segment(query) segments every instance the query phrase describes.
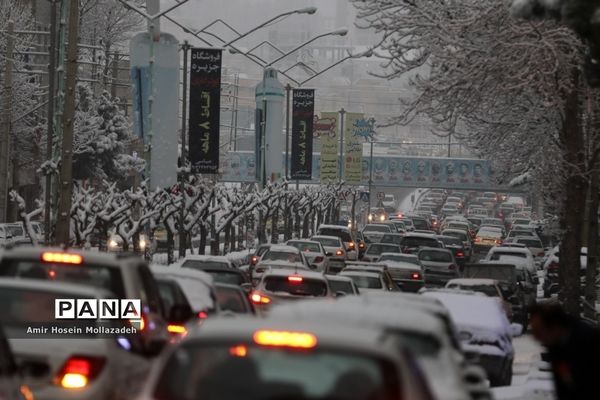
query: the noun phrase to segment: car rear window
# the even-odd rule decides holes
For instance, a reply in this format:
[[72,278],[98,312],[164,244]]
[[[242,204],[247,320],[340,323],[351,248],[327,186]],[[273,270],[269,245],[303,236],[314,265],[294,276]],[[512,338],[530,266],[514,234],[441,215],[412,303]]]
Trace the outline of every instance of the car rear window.
[[539,248],[543,248],[542,244],[539,240],[533,239],[519,239],[518,238],[517,243],[523,244],[528,247]]
[[443,237],[439,239],[446,245],[453,246],[462,246],[463,244],[462,240],[460,238],[450,237]]
[[232,288],[216,285],[216,294],[217,302],[221,311],[229,311],[234,313],[243,314],[250,313],[250,309],[248,303],[244,299],[242,294],[239,290]]
[[354,294],[351,282],[342,281],[330,280],[328,281],[331,291],[335,293],[339,292],[343,292],[347,294]]
[[402,237],[403,236],[398,235],[384,234],[381,240],[381,243],[392,243],[398,245],[400,244]]
[[382,257],[378,260],[381,262],[386,261],[390,261],[405,262],[417,265],[419,265],[419,262],[417,257],[405,255],[403,254],[388,254],[381,256]]
[[22,227],[17,225],[7,225],[6,228],[7,232],[14,237],[24,236],[24,231]]
[[390,232],[390,227],[386,225],[368,225],[363,229],[363,233],[366,232]]
[[223,283],[236,285],[240,285],[244,283],[244,279],[243,279],[242,275],[235,270],[224,270],[218,269],[220,270],[209,270],[205,271],[213,277],[214,282],[219,283]]
[[9,326],[24,323],[39,323],[55,321],[55,299],[74,298],[76,299],[81,297],[68,293],[64,293],[43,291],[24,288],[2,287],[0,291],[0,304],[2,304],[2,313],[0,313],[0,321],[3,326]]
[[484,294],[489,297],[499,297],[498,292],[494,286],[488,285],[468,285],[454,284],[450,284],[447,288],[455,289],[472,291]]
[[78,265],[55,263],[45,263],[40,261],[5,259],[0,265],[0,276],[13,277],[73,283],[104,289],[113,293],[119,298],[125,298],[125,290],[122,275],[120,269],[101,265],[85,264]]
[[351,236],[350,233],[346,231],[341,229],[329,228],[322,228],[318,230],[318,234],[320,235],[327,236],[335,236],[341,238],[343,242],[351,242],[353,241]]
[[495,251],[497,252],[493,252],[490,258],[492,260],[500,260],[504,257],[510,257],[527,258],[526,254],[518,252],[501,251],[501,252]]
[[381,289],[383,288],[381,280],[378,277],[362,275],[348,275],[354,282],[358,288],[373,289]]
[[436,239],[432,238],[428,238],[412,237],[403,237],[401,244],[402,246],[413,247],[440,247],[439,243]]
[[468,240],[467,235],[465,232],[453,232],[443,231],[442,234],[446,236],[452,236],[458,238],[463,241],[463,242]]
[[400,248],[396,245],[388,244],[376,243],[378,244],[372,244],[368,246],[367,253],[370,255],[378,255],[385,252],[395,252],[399,253],[400,252]]
[[322,246],[329,247],[337,247],[341,246],[339,240],[326,238],[316,238],[313,240],[315,240],[321,243]]
[[[197,399],[214,400],[231,400],[248,399],[252,400],[277,399],[320,400],[324,399],[349,400],[388,400],[397,399],[399,391],[397,373],[394,367],[366,355],[355,355],[349,351],[341,353],[323,349],[307,351],[290,350],[278,347],[257,347],[236,342],[226,343],[220,342],[202,345],[193,343],[180,347],[171,355],[162,372],[152,396],[155,400],[193,400]],[[236,384],[231,384],[234,376]]]
[[262,257],[261,261],[284,261],[294,263],[302,263],[302,259],[301,254],[284,251],[274,251],[270,250]]
[[412,219],[415,229],[429,230],[429,225],[426,220],[415,218]]
[[318,297],[327,295],[327,284],[325,281],[303,278],[302,281],[290,281],[288,276],[270,276],[265,278],[264,286],[266,291],[277,293],[285,293],[298,296],[309,296]]
[[320,247],[319,245],[315,243],[299,242],[288,242],[287,244],[296,248],[302,251],[317,252],[321,252]]
[[442,251],[432,251],[424,250],[419,252],[419,259],[423,261],[442,262],[452,262],[452,254]]
[[229,264],[225,262],[216,261],[212,260],[186,260],[181,266],[185,268],[189,268],[201,270],[211,268],[229,268]]

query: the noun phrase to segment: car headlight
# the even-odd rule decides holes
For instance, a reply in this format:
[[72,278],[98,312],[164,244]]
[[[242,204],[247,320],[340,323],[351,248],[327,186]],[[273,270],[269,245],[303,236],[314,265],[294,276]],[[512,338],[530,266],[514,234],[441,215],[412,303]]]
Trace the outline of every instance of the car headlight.
[[118,247],[118,243],[113,239],[110,239],[108,245],[110,246],[108,247],[114,248]]
[[146,248],[147,244],[146,240],[144,239],[140,239],[139,243],[139,247],[142,251],[143,250]]

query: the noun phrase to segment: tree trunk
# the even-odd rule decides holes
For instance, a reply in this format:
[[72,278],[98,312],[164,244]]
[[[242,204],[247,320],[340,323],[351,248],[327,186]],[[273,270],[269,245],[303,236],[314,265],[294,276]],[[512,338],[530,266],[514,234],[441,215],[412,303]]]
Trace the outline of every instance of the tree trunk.
[[200,225],[200,240],[198,252],[199,255],[204,255],[205,253],[207,239],[207,235],[208,233],[206,228],[204,225]]
[[307,212],[304,217],[302,229],[302,233],[301,238],[305,238],[309,237],[309,225],[311,221],[311,213],[309,212]]
[[236,248],[236,243],[237,233],[236,228],[239,232],[239,220],[238,223],[234,224],[231,225],[230,231],[230,249],[231,251],[235,251],[239,249],[240,248]]
[[175,262],[174,255],[174,235],[172,231],[168,228],[168,224],[166,222],[165,225],[167,233],[167,264],[170,265]]
[[230,224],[227,224],[227,225],[224,230],[225,233],[224,238],[224,245],[223,254],[227,254],[229,253],[230,237],[231,233]]
[[279,217],[279,213],[278,208],[274,209],[271,221],[271,243],[276,244],[278,243],[279,238],[278,221]]
[[560,255],[559,278],[560,290],[559,297],[567,313],[576,316],[580,316],[580,251],[582,243],[582,227],[584,219],[587,183],[583,175],[585,168],[585,146],[583,134],[579,121],[579,100],[578,96],[579,82],[578,72],[574,71],[574,87],[567,95],[565,104],[564,123],[561,140],[563,145],[564,163],[567,177],[565,181],[565,197],[562,206],[561,220],[562,224],[562,238],[560,248]]

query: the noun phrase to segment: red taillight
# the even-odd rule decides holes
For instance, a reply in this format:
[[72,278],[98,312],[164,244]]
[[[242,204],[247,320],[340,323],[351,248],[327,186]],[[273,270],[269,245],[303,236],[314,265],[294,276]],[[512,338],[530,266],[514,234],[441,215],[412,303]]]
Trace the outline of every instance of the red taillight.
[[292,283],[299,283],[303,282],[303,278],[301,276],[295,275],[291,275],[293,276],[288,276],[288,281]]
[[459,252],[456,253],[456,257],[461,258],[463,258],[465,256],[464,253],[459,251]]
[[477,243],[481,242],[481,238],[480,237],[476,237],[475,240],[476,244]]
[[253,293],[250,297],[251,301],[255,304],[269,304],[271,301],[271,299],[258,293]]
[[336,253],[336,255],[340,256],[344,254],[343,250],[337,250]]
[[252,265],[256,265],[256,264],[258,261],[258,257],[255,255],[251,257],[251,263]]
[[417,272],[415,272],[411,274],[411,279],[416,280],[422,279],[421,278],[421,274]]
[[495,243],[498,245],[501,245],[502,244],[502,240],[497,239],[496,241],[495,239]]
[[82,388],[88,385],[88,383],[99,375],[105,363],[105,359],[103,357],[81,356],[71,356],[65,363],[55,378],[55,383],[67,389],[73,389]]
[[349,243],[348,248],[349,250],[353,250],[355,249],[355,245],[352,241],[351,243]]
[[198,314],[198,318],[202,320],[206,319],[208,316],[208,314],[204,311],[200,311]]
[[321,256],[317,256],[313,261],[313,262],[318,263],[322,262],[324,258]]
[[451,270],[455,270],[456,269],[456,265],[452,264],[448,267],[450,271]]

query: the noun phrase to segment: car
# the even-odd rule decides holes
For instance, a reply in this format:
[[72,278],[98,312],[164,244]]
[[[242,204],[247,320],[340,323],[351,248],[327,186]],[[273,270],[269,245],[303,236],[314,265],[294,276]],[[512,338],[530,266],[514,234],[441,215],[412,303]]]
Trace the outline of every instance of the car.
[[522,248],[506,247],[498,246],[490,249],[485,258],[485,260],[490,261],[498,261],[509,260],[515,258],[519,259],[532,275],[537,275],[537,269],[534,258],[530,250],[526,248]]
[[250,258],[250,271],[251,273],[253,269],[260,260],[260,259],[265,252],[270,248],[271,244],[269,243],[265,243],[259,245],[252,256]]
[[336,296],[340,296],[342,292],[345,295],[359,295],[360,293],[359,289],[351,278],[337,275],[325,275],[331,290]]
[[392,338],[381,336],[381,328],[349,326],[340,329],[340,324],[323,321],[296,321],[291,316],[265,319],[241,318],[208,321],[202,328],[190,333],[186,338],[163,355],[146,382],[141,399],[169,400],[174,399],[235,400],[242,398],[252,400],[277,399],[367,399],[377,392],[377,399],[404,399],[425,400],[431,398],[426,381],[411,354],[402,350],[402,345]]
[[380,243],[384,243],[400,245],[401,241],[401,238],[405,235],[398,233],[388,233],[384,234],[380,241]]
[[462,267],[468,260],[464,246],[464,242],[459,238],[452,236],[441,235],[437,235],[436,238],[444,244],[444,248],[451,250],[458,265]]
[[537,234],[534,230],[528,229],[524,229],[517,227],[515,227],[510,231],[506,237],[507,240],[512,240],[516,237],[528,237],[530,238],[539,239],[538,235]]
[[442,322],[434,316],[408,307],[395,307],[391,304],[372,304],[366,298],[354,297],[347,297],[333,304],[318,301],[290,304],[273,309],[273,315],[277,317],[292,315],[296,318],[309,322],[320,321],[335,322],[344,326],[357,326],[361,327],[370,326],[383,330],[384,334],[395,338],[412,350],[436,398],[463,400],[470,399],[470,395],[462,375],[463,366],[456,355]]
[[362,234],[366,241],[372,243],[376,243],[380,242],[384,234],[393,232],[391,226],[386,224],[368,224],[361,230]]
[[62,248],[23,246],[5,250],[0,255],[0,277],[19,279],[35,279],[54,282],[74,283],[109,291],[118,299],[141,299],[144,305],[142,318],[144,329],[138,329],[140,340],[150,353],[155,349],[156,353],[170,340],[166,320],[171,311],[163,308],[156,280],[145,261],[136,255],[125,253],[106,253],[94,251],[66,250]]
[[364,293],[370,291],[385,291],[387,292],[395,290],[397,288],[395,284],[391,285],[384,276],[383,268],[379,270],[371,269],[370,271],[346,269],[338,274],[340,276],[351,278],[358,288],[361,293]]
[[286,242],[286,245],[295,247],[302,251],[312,269],[321,272],[327,271],[327,259],[326,252],[324,248],[321,243],[317,241],[305,240],[290,240]]
[[344,268],[347,257],[347,254],[345,250],[344,244],[340,238],[336,236],[329,236],[319,235],[311,237],[311,241],[319,242],[322,246],[328,259],[327,264],[326,273],[331,274],[340,272]]
[[[556,246],[548,252],[547,257],[542,266],[544,272],[543,295],[547,298],[558,291],[559,275],[559,263],[560,247]],[[587,247],[582,247],[580,251],[580,274],[583,274],[587,268]]]
[[536,238],[520,236],[517,236],[512,239],[512,243],[522,244],[526,246],[530,251],[536,259],[540,259],[545,256],[544,248],[542,243],[540,239]]
[[383,200],[382,198],[382,203],[385,208],[391,208],[395,210],[397,206],[397,203],[394,195],[386,193],[384,196]]
[[513,372],[514,349],[512,343],[512,338],[518,336],[522,333],[522,326],[515,324],[510,324],[498,302],[491,298],[480,296],[443,292],[430,291],[423,294],[435,298],[442,302],[448,309],[459,331],[459,336],[463,344],[465,351],[477,354],[479,363],[486,371],[492,387],[511,385]]
[[31,239],[27,235],[22,223],[20,222],[16,222],[14,223],[4,223],[0,224],[1,229],[5,232],[4,236],[7,240],[7,242],[13,245],[27,245],[31,244]]
[[392,220],[389,220],[391,226],[392,224],[395,228],[394,232],[399,234],[403,234],[407,232],[407,227],[405,223],[405,221],[396,219]]
[[358,256],[358,252],[356,242],[353,237],[351,229],[347,227],[338,226],[334,225],[320,225],[317,230],[316,235],[321,236],[337,236],[342,240],[347,260],[357,260]]
[[512,306],[508,300],[501,289],[499,281],[492,279],[459,278],[448,281],[445,287],[449,289],[465,290],[477,292],[496,299],[502,308],[509,321],[513,320]]
[[441,231],[441,235],[446,236],[452,236],[460,239],[463,243],[464,248],[466,257],[471,257],[473,252],[473,247],[471,237],[468,232],[461,229],[445,229]]
[[474,250],[476,253],[487,252],[491,248],[495,246],[501,245],[503,243],[502,236],[502,232],[501,228],[494,226],[481,226],[477,232],[474,241]]
[[280,269],[270,269],[265,271],[259,283],[251,294],[250,299],[257,310],[261,313],[265,313],[272,306],[279,303],[296,300],[323,297],[334,297],[324,275],[320,273],[308,270]]
[[[145,349],[132,333],[126,333],[125,329],[131,330],[134,326],[128,320],[116,319],[55,320],[55,302],[59,299],[114,299],[114,294],[104,289],[96,287],[48,280],[0,278],[0,301],[3,307],[3,312],[0,318],[16,360],[21,366],[35,372],[26,378],[24,382],[32,392],[29,398],[44,399],[76,399],[133,398],[141,389],[141,384],[150,370],[151,362]],[[31,326],[59,329],[72,328],[71,333],[35,332],[27,333]],[[124,331],[114,334],[88,333],[87,329],[119,329]]]
[[436,239],[435,235],[415,233],[409,233],[402,238],[400,246],[402,253],[412,254],[416,254],[421,247],[436,247],[441,248],[442,244]]
[[219,309],[219,315],[226,315],[229,313],[237,315],[242,315],[246,314],[251,315],[256,315],[256,310],[249,300],[248,293],[241,288],[240,286],[236,285],[221,283],[215,283],[215,289],[216,299]]
[[388,243],[371,243],[368,247],[364,255],[363,256],[362,261],[371,262],[377,262],[379,258],[382,253],[400,253],[400,246],[396,244]]
[[414,230],[431,230],[431,224],[428,217],[426,217],[415,215],[406,215],[407,220],[408,218],[412,221],[414,226]]
[[421,265],[417,262],[417,264],[404,260],[405,254],[389,253],[382,253],[382,254],[378,262],[380,264],[386,265],[388,271],[391,277],[399,288],[403,291],[408,292],[418,292],[424,285],[424,275]]
[[191,255],[185,257],[181,264],[181,268],[193,269],[204,272],[212,276],[215,282],[238,285],[241,286],[245,284],[251,283],[250,277],[243,271],[238,268],[236,268],[231,260],[222,256],[213,256]]
[[374,273],[381,274],[384,284],[385,290],[395,291],[399,289],[392,277],[386,264],[367,262],[357,261],[359,262],[349,262],[346,267],[344,271],[351,272],[355,271],[366,272],[370,272]]
[[264,253],[259,262],[254,269],[251,277],[254,284],[258,283],[262,275],[266,269],[274,265],[281,267],[286,265],[290,268],[312,269],[303,253],[295,247],[284,245],[271,245],[269,249]]
[[424,247],[419,250],[418,255],[419,260],[423,266],[425,278],[425,283],[428,285],[439,285],[444,286],[448,280],[460,277],[459,276],[459,268],[454,258],[452,251],[445,249]]

